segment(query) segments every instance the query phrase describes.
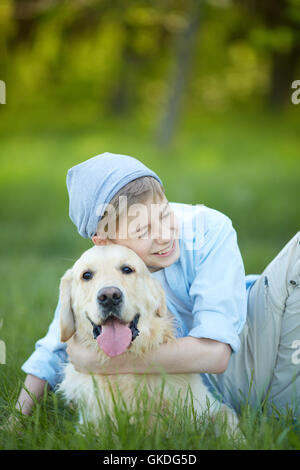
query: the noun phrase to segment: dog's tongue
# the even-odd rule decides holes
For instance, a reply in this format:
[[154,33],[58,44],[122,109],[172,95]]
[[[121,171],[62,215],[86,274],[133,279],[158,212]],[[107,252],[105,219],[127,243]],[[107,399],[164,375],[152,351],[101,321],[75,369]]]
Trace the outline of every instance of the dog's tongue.
[[106,322],[101,328],[101,334],[97,337],[97,341],[99,346],[108,356],[113,357],[122,354],[128,347],[132,340],[132,333],[128,325],[122,324],[118,319],[114,318],[109,318]]

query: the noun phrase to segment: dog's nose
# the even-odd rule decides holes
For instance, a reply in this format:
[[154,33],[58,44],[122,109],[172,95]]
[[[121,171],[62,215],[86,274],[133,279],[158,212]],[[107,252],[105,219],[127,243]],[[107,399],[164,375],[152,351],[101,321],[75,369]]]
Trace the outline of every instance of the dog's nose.
[[122,301],[123,299],[123,295],[120,289],[116,287],[112,286],[107,287],[103,288],[98,292],[98,294],[97,298],[100,305],[104,307],[113,306],[119,305]]

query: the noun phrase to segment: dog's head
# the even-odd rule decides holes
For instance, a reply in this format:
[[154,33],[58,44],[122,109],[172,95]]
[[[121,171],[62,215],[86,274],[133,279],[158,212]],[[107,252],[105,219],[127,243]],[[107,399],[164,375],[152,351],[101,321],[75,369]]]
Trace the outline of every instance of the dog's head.
[[65,342],[72,337],[75,332],[77,337],[87,345],[95,345],[108,356],[112,357],[130,351],[138,355],[156,348],[161,344],[172,340],[175,336],[175,327],[172,317],[167,310],[164,292],[159,282],[152,278],[145,264],[131,249],[118,245],[108,245],[106,246],[95,246],[86,251],[64,275],[61,279],[60,286],[60,323],[61,341]]

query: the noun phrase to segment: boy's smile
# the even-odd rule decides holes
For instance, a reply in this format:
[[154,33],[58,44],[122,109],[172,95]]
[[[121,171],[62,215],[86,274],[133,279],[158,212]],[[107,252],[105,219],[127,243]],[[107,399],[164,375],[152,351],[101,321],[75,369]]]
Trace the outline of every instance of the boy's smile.
[[171,209],[165,197],[155,201],[149,198],[142,203],[130,206],[126,212],[121,215],[118,221],[118,226],[116,230],[116,236],[112,238],[104,237],[99,234],[93,236],[92,239],[95,245],[114,243],[126,246],[134,251],[145,263],[150,271],[155,271],[171,265],[179,258],[180,254],[179,241],[178,243],[179,231],[178,222],[174,213]]
[[158,252],[154,253],[153,254],[157,256],[164,257],[170,256],[174,251],[175,249],[175,240],[173,240],[167,248]]

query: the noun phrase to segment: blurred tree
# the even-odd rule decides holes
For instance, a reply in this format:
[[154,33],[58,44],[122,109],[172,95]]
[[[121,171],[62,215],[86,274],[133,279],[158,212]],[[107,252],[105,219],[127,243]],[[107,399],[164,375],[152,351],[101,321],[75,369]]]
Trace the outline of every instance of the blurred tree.
[[179,115],[184,93],[187,86],[192,67],[193,57],[195,53],[196,41],[200,26],[200,20],[202,8],[202,0],[188,0],[185,14],[182,18],[181,27],[175,37],[176,44],[174,48],[175,52],[175,59],[172,65],[169,78],[167,81],[169,85],[169,89],[168,93],[169,97],[161,121],[158,126],[157,137],[157,144],[161,147],[167,146],[174,132],[176,123]]
[[297,78],[296,74],[298,69],[300,58],[300,0],[264,0],[263,2],[259,0],[242,0],[248,16],[250,16],[255,25],[253,30],[250,30],[250,35],[258,47],[269,51],[271,60],[269,98],[269,104],[272,109],[278,109],[283,107],[289,98],[291,93],[291,82]]
[[199,115],[200,111],[221,112],[242,106],[245,111],[252,106],[263,105],[266,95],[273,107],[282,107],[287,101],[292,80],[298,78],[299,50],[300,0],[266,0],[262,2],[255,0],[140,0],[133,1],[113,0],[0,0],[0,65],[1,77],[8,85],[10,106],[5,112],[33,102],[32,111],[46,109],[45,120],[63,106],[66,120],[68,114],[82,122],[86,119],[92,121],[102,116],[137,118],[156,130],[156,138],[160,145],[165,145],[172,139],[179,115]]

